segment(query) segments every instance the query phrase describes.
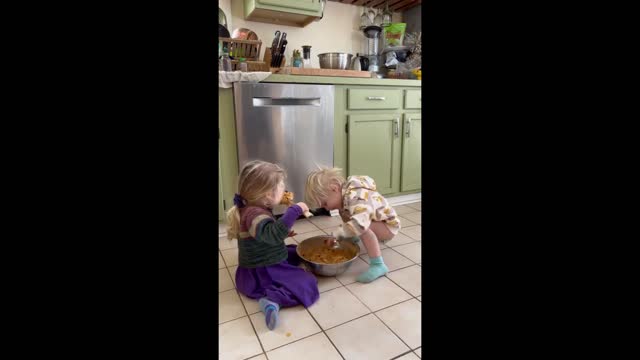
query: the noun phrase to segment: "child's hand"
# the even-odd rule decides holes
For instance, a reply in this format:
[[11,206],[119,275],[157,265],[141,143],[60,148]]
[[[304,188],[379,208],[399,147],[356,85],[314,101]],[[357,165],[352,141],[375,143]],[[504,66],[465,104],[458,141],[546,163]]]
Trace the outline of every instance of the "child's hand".
[[308,206],[303,202],[298,202],[296,205],[300,206],[304,214],[305,213],[309,211],[309,210]]
[[329,247],[334,247],[336,245],[337,241],[335,238],[328,238],[324,240],[325,245]]
[[341,224],[340,227],[334,232],[333,233],[334,236],[339,239],[343,239],[346,238],[345,232]]

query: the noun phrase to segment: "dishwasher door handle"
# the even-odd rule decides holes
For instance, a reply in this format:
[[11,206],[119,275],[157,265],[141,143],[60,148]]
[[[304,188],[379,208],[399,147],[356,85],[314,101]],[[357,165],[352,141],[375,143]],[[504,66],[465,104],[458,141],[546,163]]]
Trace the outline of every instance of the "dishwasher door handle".
[[320,98],[280,98],[258,97],[253,97],[253,107],[263,107],[286,106],[314,106],[319,107],[321,106],[321,102]]

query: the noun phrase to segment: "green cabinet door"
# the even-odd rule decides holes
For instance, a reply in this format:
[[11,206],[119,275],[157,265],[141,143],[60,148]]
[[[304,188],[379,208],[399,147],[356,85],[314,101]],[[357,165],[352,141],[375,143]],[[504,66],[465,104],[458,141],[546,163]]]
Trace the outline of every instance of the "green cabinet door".
[[322,6],[319,0],[256,0],[257,4],[263,6],[267,8],[272,7],[279,10],[284,11],[296,12],[298,10],[309,11],[315,13],[321,11]]
[[421,189],[421,113],[405,113],[403,117],[403,123],[402,160],[401,185],[401,191],[417,190]]
[[384,114],[364,114],[348,115],[348,175],[366,175],[371,177],[375,180],[378,190],[381,194],[386,194],[399,192],[400,188],[401,134],[401,115],[397,113],[388,113]]
[[[321,2],[317,0],[244,0],[244,16],[246,20],[258,22],[275,24],[281,26],[286,26],[303,27],[320,18],[323,14],[323,6]],[[269,47],[273,38],[273,32],[266,40]],[[282,31],[288,32],[288,30],[280,29]],[[263,44],[265,43],[265,39],[263,39]]]

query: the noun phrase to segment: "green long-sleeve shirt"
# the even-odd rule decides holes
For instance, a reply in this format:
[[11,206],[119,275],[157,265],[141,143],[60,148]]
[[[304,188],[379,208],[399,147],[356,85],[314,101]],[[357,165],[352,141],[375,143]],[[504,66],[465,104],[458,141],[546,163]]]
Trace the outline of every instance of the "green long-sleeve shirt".
[[[275,220],[271,212],[265,209],[258,207],[249,206],[245,208],[240,209],[241,222],[240,231],[238,242],[239,258],[239,266],[250,268],[273,265],[281,262],[287,259],[288,252],[284,241],[287,237],[291,228],[281,220],[283,219]],[[294,207],[286,210],[299,212],[298,207]]]

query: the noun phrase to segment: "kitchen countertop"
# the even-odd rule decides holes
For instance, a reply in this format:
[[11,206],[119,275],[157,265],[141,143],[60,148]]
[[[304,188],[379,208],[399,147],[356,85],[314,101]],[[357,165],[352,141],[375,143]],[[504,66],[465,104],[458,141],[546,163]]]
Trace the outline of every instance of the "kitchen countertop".
[[272,74],[261,82],[293,83],[327,84],[344,85],[370,85],[393,86],[416,87],[421,87],[421,80],[391,79],[360,78],[346,77],[309,76],[299,75],[290,75]]

